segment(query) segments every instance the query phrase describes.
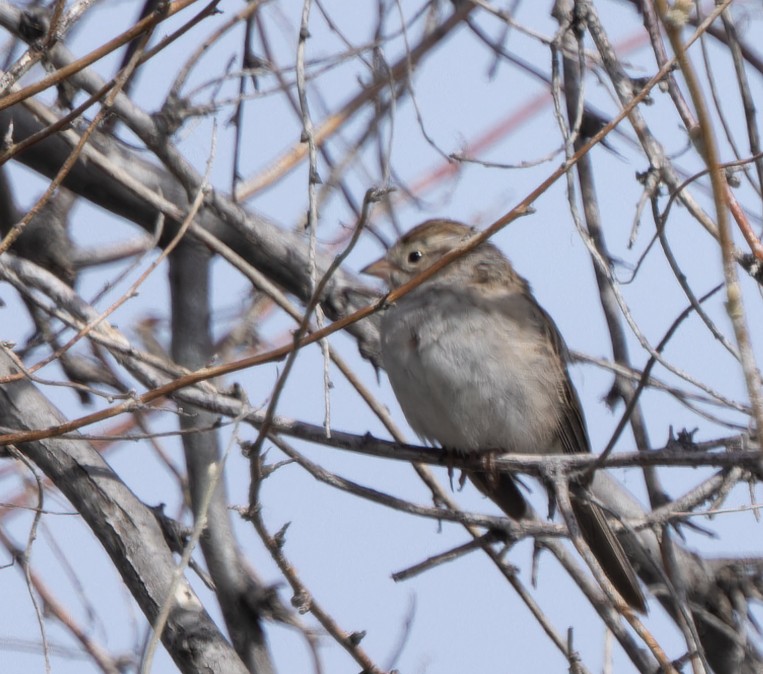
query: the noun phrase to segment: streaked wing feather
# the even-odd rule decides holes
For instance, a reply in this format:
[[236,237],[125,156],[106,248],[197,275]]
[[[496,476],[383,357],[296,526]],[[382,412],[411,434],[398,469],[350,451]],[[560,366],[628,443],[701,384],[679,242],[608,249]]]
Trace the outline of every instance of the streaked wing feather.
[[563,369],[563,376],[559,392],[562,402],[561,407],[564,413],[558,421],[558,431],[564,452],[570,454],[591,452],[590,441],[587,432],[581,404],[569,376],[566,365],[569,359],[568,350],[552,319],[542,307],[533,299],[535,306],[540,315],[540,320],[551,347],[557,355]]

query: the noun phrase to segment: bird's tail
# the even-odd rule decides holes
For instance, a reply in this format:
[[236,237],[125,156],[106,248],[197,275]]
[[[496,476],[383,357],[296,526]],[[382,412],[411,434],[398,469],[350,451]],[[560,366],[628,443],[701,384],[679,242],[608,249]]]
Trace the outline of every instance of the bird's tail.
[[587,499],[572,497],[572,509],[583,537],[608,578],[626,602],[633,608],[643,613],[646,613],[646,602],[633,566],[628,559],[624,549],[608,522],[601,506]]
[[[626,602],[634,609],[646,613],[646,601],[639,584],[638,578],[620,542],[608,522],[604,511],[601,506],[584,497],[572,494],[572,509],[582,535],[607,577]],[[468,476],[478,489],[495,503],[512,519],[519,520],[526,516],[527,505],[523,495],[511,475],[496,471],[471,470]]]

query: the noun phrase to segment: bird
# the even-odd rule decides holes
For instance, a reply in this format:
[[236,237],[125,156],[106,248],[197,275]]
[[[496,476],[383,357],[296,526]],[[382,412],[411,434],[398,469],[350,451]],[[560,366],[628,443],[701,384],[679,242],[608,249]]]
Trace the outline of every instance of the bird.
[[[380,324],[381,359],[395,395],[411,428],[425,441],[452,451],[533,454],[576,454],[592,451],[581,405],[567,370],[567,348],[553,320],[535,299],[528,283],[495,245],[487,241],[454,260],[383,309]],[[451,219],[433,219],[420,224],[399,239],[383,257],[365,267],[361,272],[384,280],[391,290],[397,289],[478,232],[473,228]],[[646,613],[646,602],[634,569],[601,507],[573,483],[571,491],[572,510],[583,537],[612,584],[630,607]],[[469,479],[513,520],[521,520],[528,512],[527,502],[511,474],[487,468],[467,471]]]

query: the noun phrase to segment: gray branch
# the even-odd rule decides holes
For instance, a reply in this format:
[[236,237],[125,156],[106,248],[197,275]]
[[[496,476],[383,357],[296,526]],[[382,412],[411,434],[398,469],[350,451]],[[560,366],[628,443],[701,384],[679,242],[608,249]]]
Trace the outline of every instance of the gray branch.
[[[153,623],[171,589],[175,564],[153,513],[141,503],[91,445],[72,437],[20,444],[17,448],[41,469],[67,498],[89,526],[104,548],[149,622]],[[207,671],[245,674],[247,670],[218,629],[185,579],[181,579],[162,639],[163,644],[180,670],[189,674]],[[27,379],[0,386],[0,423],[7,428],[21,429],[40,428],[61,423],[65,419]],[[16,375],[20,371],[8,353],[0,350],[0,376]]]

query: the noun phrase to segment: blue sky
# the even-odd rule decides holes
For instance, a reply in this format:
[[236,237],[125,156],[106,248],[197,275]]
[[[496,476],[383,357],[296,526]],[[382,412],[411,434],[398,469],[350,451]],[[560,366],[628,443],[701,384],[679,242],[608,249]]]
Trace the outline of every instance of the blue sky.
[[[366,631],[362,645],[380,666],[416,673],[567,671],[565,663],[515,594],[485,557],[476,552],[397,585],[390,574],[468,540],[460,528],[402,514],[322,486],[293,464],[277,470],[262,489],[264,516],[273,533],[290,521],[285,552],[312,593],[346,631]],[[494,57],[462,26],[416,69],[411,82],[424,128],[438,149],[425,139],[409,96],[396,106],[392,121],[383,125],[382,147],[390,143],[395,187],[394,214],[405,230],[430,216],[445,215],[483,228],[508,210],[559,165],[561,140],[550,103],[478,157],[507,165],[552,157],[534,167],[511,170],[469,165],[408,201],[403,188],[423,181],[444,164],[442,154],[462,151],[488,130],[537,99],[547,88],[506,62],[489,74]],[[565,182],[559,181],[535,203],[536,213],[511,225],[493,239],[531,283],[540,302],[554,318],[571,349],[606,359],[611,353],[590,259],[570,216]],[[144,622],[98,545],[75,515],[46,516],[45,531],[34,547],[33,561],[77,617],[111,651],[130,650],[143,639]],[[618,279],[625,281],[655,232],[648,208],[632,249],[627,246],[642,186],[633,177],[647,168],[644,157],[620,138],[611,140],[619,155],[598,147],[592,151],[600,208]],[[259,94],[246,106],[241,173],[250,178],[299,141],[299,121],[277,89],[274,76],[262,75]],[[574,628],[574,644],[592,671],[601,671],[605,628],[549,554],[540,557],[535,596],[560,632]],[[634,319],[649,341],[655,345],[687,302],[656,245],[632,282],[621,287]],[[665,358],[735,400],[747,400],[740,369],[692,316],[666,349]],[[312,460],[352,480],[427,505],[430,496],[408,465],[295,442]],[[719,248],[682,208],[672,216],[668,235],[682,269],[698,295],[722,280]],[[122,478],[148,504],[163,502],[175,513],[181,498],[168,473],[145,443],[125,443],[106,457]],[[223,15],[207,20],[140,73],[133,97],[150,113],[161,104],[180,63],[210,31],[243,6],[236,2],[222,2]],[[323,364],[315,347],[301,353],[278,408],[279,415],[323,423]],[[758,525],[750,513],[729,513],[702,524],[719,535],[714,539],[686,531],[688,545],[709,555],[760,554]],[[347,101],[371,75],[367,64],[355,57],[317,75],[310,85],[311,113],[316,124]],[[571,372],[583,403],[593,446],[602,449],[620,417],[602,402],[612,383],[611,374],[590,365],[574,365]],[[287,228],[302,224],[307,208],[307,170],[304,164],[245,205]],[[662,393],[649,391],[641,401],[654,448],[664,445],[672,429],[697,428],[697,441],[727,434]],[[654,91],[655,105],[640,109],[678,167],[691,173],[701,167],[665,94]],[[95,8],[72,36],[71,49],[80,55],[131,24],[138,4],[123,2]],[[332,369],[331,417],[335,429],[388,436],[340,374]],[[21,576],[6,568],[6,595],[16,611],[0,611],[0,633],[9,639],[36,639],[39,630]],[[134,227],[84,203],[73,215],[73,234],[80,245],[93,245],[136,236]],[[301,2],[266,3],[261,10],[281,66],[294,61]],[[149,314],[168,319],[166,267],[161,267],[113,320],[128,335],[136,322]],[[372,41],[376,2],[326,3],[326,11],[357,47]],[[217,262],[213,273],[215,312],[222,325],[244,307],[250,289],[241,276]],[[311,671],[304,639],[292,629],[272,625],[268,634],[278,672]],[[330,340],[402,425],[406,425],[383,373],[379,381],[350,338],[338,334]],[[612,42],[617,46],[641,34],[640,19],[627,3],[596,2]],[[202,171],[210,151],[211,120],[190,120],[173,138],[187,159]],[[320,205],[318,239],[328,245],[356,219],[336,189]],[[220,191],[229,191],[233,137],[228,107],[219,113],[212,182]],[[241,28],[204,55],[193,70],[189,90],[218,75],[241,44]],[[349,174],[346,183],[359,203],[366,189],[383,180],[376,148],[371,144]],[[346,48],[313,7],[307,61],[332,57]],[[239,522],[240,544],[253,567],[269,582],[280,582],[278,572],[249,525]],[[266,404],[280,365],[239,372],[235,377],[255,405]],[[547,73],[550,67],[549,49],[513,28],[503,45]],[[247,504],[247,464],[234,448],[225,471],[232,506]],[[546,3],[519,3],[516,21],[550,38],[556,29]],[[683,653],[680,639],[660,608],[653,605],[647,623],[676,657]],[[671,495],[681,495],[709,472],[667,468],[660,472]],[[325,635],[320,650],[326,672],[354,672],[358,667]],[[371,118],[367,110],[356,117],[330,144],[336,158],[352,146]],[[655,70],[652,53],[645,44],[624,56],[632,76],[651,76]],[[366,235],[351,255],[346,266],[355,272],[382,254],[377,241]],[[7,672],[42,671],[42,656],[8,648]],[[15,166],[11,174],[19,195],[31,203],[46,183]],[[608,115],[617,110],[607,87],[589,75],[585,96]],[[508,552],[524,583],[530,586],[532,546],[526,541]],[[469,485],[452,495],[468,510],[495,513],[495,508]],[[118,271],[114,268],[85,274],[78,289],[89,299]],[[294,324],[275,315],[262,326],[262,336],[280,343]],[[736,101],[727,62],[718,57],[718,88]],[[636,470],[614,472],[643,501],[643,479]],[[720,294],[707,307],[727,336],[732,336]],[[49,393],[67,414],[78,414],[75,395],[61,390]],[[760,295],[744,280],[753,327],[760,319]],[[382,47],[386,63],[396,62],[404,47],[402,35]],[[503,32],[500,22],[477,10],[476,21],[495,38]],[[390,241],[396,236],[382,207],[375,208],[374,223]],[[78,662],[54,657],[55,673],[92,671]],[[22,313],[7,285],[0,292],[8,318]],[[6,339],[23,340],[29,331],[20,321],[8,319]],[[21,513],[11,527],[19,542],[25,539],[30,517]],[[628,337],[634,365],[641,366],[647,358],[631,332]],[[161,443],[178,464],[183,462],[178,440],[169,437]],[[163,413],[152,421],[156,430],[174,429],[175,416]],[[726,507],[749,503],[749,494],[737,487]],[[633,671],[616,646],[614,672]],[[115,56],[94,66],[103,76],[114,72]],[[738,197],[758,210],[748,185],[741,187]],[[535,484],[533,502],[543,513],[546,495]],[[47,507],[69,513],[69,505],[52,495]],[[58,627],[50,626],[51,641],[71,643]],[[760,18],[751,14],[742,28],[752,36]],[[172,664],[161,654],[153,671],[172,671]],[[634,450],[632,435],[624,433],[617,449]],[[218,616],[208,592],[195,583],[210,612]],[[728,105],[732,124],[740,125],[738,105]],[[654,374],[674,384],[680,380],[658,367]],[[219,98],[236,95],[234,82],[222,87]],[[124,282],[113,289],[103,307],[125,290]],[[396,9],[390,12],[387,29],[400,24]],[[86,602],[78,591],[75,574],[85,586]],[[746,424],[744,417],[723,414],[724,418]],[[273,448],[268,455],[274,463],[283,457]],[[253,429],[243,429],[242,439],[254,439]],[[415,44],[420,22],[407,38]],[[208,89],[193,100],[207,103]],[[91,621],[89,607],[102,618]]]

